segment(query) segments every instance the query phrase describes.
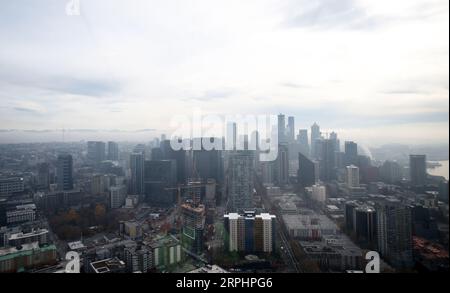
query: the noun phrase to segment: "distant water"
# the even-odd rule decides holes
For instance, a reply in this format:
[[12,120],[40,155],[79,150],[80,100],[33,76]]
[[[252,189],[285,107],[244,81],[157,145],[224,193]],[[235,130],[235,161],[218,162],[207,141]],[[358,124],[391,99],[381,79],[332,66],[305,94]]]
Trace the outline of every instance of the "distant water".
[[442,165],[434,168],[428,168],[427,171],[430,175],[441,176],[445,177],[448,181],[449,177],[449,160],[445,160],[447,161],[436,161]]

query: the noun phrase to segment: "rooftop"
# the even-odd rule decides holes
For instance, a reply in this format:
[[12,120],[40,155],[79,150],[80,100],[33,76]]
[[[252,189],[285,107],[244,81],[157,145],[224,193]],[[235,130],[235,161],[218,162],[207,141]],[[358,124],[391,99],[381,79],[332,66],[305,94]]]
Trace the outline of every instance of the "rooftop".
[[48,233],[48,230],[46,229],[40,229],[36,230],[31,231],[33,232],[25,233],[21,232],[12,234],[10,235],[9,240],[14,240],[22,238],[30,237],[36,235],[40,235]]
[[187,272],[188,273],[229,273],[226,270],[216,265],[208,265],[204,267],[203,267]]
[[81,249],[87,247],[80,241],[73,241],[75,242],[71,242],[67,243],[69,248],[72,250],[76,250]]
[[331,221],[328,217],[324,215],[314,214],[300,214],[294,215],[286,214],[282,216],[283,220],[288,229],[309,229],[313,228],[318,229],[337,229],[336,224]]
[[117,258],[110,258],[108,259],[101,260],[99,261],[93,262],[90,264],[95,273],[107,273],[114,272],[118,270],[121,270],[125,268],[125,263]]

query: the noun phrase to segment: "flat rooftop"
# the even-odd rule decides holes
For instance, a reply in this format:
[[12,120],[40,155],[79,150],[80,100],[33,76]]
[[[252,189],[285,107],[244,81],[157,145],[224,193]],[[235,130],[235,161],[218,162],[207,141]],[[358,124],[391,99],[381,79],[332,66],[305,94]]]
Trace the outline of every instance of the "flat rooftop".
[[323,215],[315,214],[298,214],[294,215],[286,214],[281,216],[284,222],[288,229],[337,229],[336,224],[330,220],[327,216]]
[[102,260],[94,262],[90,264],[95,273],[107,273],[118,270],[122,269],[125,267],[125,263],[117,258],[111,258]]
[[216,265],[208,266],[210,265],[203,267],[190,271],[186,272],[189,273],[229,273],[226,270]]

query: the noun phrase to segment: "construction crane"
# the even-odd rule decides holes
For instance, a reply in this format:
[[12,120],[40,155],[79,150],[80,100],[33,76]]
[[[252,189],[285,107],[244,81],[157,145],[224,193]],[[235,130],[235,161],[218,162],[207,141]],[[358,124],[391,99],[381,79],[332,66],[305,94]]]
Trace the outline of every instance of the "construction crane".
[[179,209],[181,205],[181,201],[182,197],[181,192],[183,190],[187,190],[191,189],[200,188],[212,185],[217,186],[218,186],[218,184],[214,182],[215,183],[197,183],[193,182],[192,184],[181,184],[176,187],[168,187],[163,189],[168,191],[173,190],[177,190],[177,200],[176,198],[177,204],[177,209]]
[[194,181],[190,183],[185,184],[181,184],[176,187],[168,187],[163,189],[168,191],[172,190],[176,190],[177,191],[176,206],[176,213],[175,222],[179,222],[181,216],[182,196],[182,191],[185,190],[189,190],[213,185],[215,187],[219,185],[214,181],[215,182],[205,183],[200,183],[200,180],[196,181]]

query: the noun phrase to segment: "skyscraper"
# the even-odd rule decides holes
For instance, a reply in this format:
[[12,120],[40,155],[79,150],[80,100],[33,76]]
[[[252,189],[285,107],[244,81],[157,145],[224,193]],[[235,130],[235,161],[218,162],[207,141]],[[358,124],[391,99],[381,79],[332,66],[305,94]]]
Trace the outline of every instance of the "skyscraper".
[[228,183],[227,181],[228,189],[229,209],[232,211],[239,211],[251,208],[253,208],[253,187],[254,189],[253,180],[253,164],[254,156],[252,151],[237,151],[230,153],[229,157],[228,172]]
[[283,143],[287,142],[286,137],[286,130],[285,115],[281,114],[279,114],[278,117],[278,143]]
[[320,166],[320,179],[325,182],[330,181],[336,179],[336,151],[335,153],[336,145],[335,147],[336,141],[334,140],[328,139],[324,139],[320,141],[320,148],[321,152],[319,164]]
[[174,204],[176,200],[175,197],[175,191],[164,189],[170,187],[175,187],[177,182],[177,173],[175,160],[154,160],[148,161],[148,160],[144,162],[144,190],[146,200],[149,204],[161,206],[168,206]]
[[295,118],[291,116],[289,116],[288,119],[287,132],[286,130],[287,135],[287,139],[289,143],[291,143],[295,141]]
[[50,171],[49,164],[45,162],[41,163],[39,163],[37,167],[38,167],[37,180],[37,185],[39,189],[43,189],[45,190],[49,188],[50,180]]
[[286,144],[279,144],[278,149],[278,154],[277,158],[275,162],[276,182],[279,186],[283,186],[289,184],[289,157],[288,148]]
[[298,174],[298,182],[304,187],[308,187],[314,185],[317,181],[315,167],[316,169],[316,164],[305,155],[306,154],[299,153],[298,156],[299,165]]
[[381,167],[380,168],[380,176],[383,181],[387,183],[395,183],[401,180],[402,178],[402,170],[399,164],[395,162],[391,161],[385,161]]
[[300,129],[297,138],[297,142],[299,143],[300,147],[300,152],[304,154],[306,156],[310,156],[310,149],[308,139],[308,130],[306,129]]
[[257,214],[251,211],[245,211],[243,214],[231,213],[224,215],[224,223],[226,234],[224,239],[226,248],[230,251],[240,251],[248,253],[260,252],[261,253],[271,253],[275,248],[275,222],[276,216],[266,213]]
[[427,178],[426,165],[426,156],[424,155],[410,155],[409,167],[410,171],[410,176],[411,184],[414,186],[418,186],[425,185],[426,183]]
[[360,186],[359,169],[357,166],[351,165],[346,167],[347,187],[349,188],[358,187]]
[[353,225],[357,240],[361,243],[374,247],[378,244],[376,242],[377,240],[377,227],[376,212],[374,208],[370,206],[364,205],[356,207],[353,211]]
[[345,204],[344,212],[345,226],[348,231],[353,231],[354,227],[354,210],[359,206],[357,201],[347,201]]
[[58,156],[57,161],[57,184],[58,190],[69,190],[73,189],[73,160],[71,155],[69,154],[62,154]]
[[[176,164],[176,170],[177,174],[176,178],[178,184],[184,184],[188,176],[187,173],[188,168],[187,165],[187,151],[182,149],[177,151],[172,148],[170,144],[170,140],[161,141],[160,145],[161,153],[157,155],[161,156],[160,160],[175,160]],[[153,156],[152,154],[152,159],[156,159],[157,156]]]
[[337,133],[333,131],[333,133],[332,131],[329,138],[334,141],[335,141],[335,152],[340,152],[340,139],[339,141]]
[[144,154],[140,153],[132,153],[130,156],[130,166],[131,174],[130,189],[130,193],[134,195],[142,195],[144,192]]
[[226,139],[225,138],[226,146],[226,150],[236,150],[237,142],[237,125],[235,122],[231,122],[227,124]]
[[222,177],[223,173],[222,168],[222,161],[221,152],[218,150],[205,150],[202,146],[202,150],[193,150],[193,158],[195,170],[199,178],[206,182],[207,179],[211,178],[216,180],[216,182],[223,182]]
[[146,146],[143,144],[137,144],[133,149],[133,153],[140,153],[144,155],[144,159],[145,161],[146,150]]
[[345,144],[345,163],[347,166],[350,165],[357,165],[358,163],[358,156],[357,145],[355,142],[351,141],[346,141]]
[[114,186],[110,187],[110,207],[113,209],[119,208],[123,206],[125,202],[126,194],[126,187],[122,185],[118,185],[120,186]]
[[87,146],[87,157],[90,163],[97,165],[101,162],[105,160],[106,156],[105,155],[105,144],[104,142],[96,141],[88,141]]
[[107,156],[108,160],[117,161],[119,160],[119,152],[118,145],[116,142],[110,141],[108,143],[108,151]]
[[387,259],[390,264],[396,268],[407,267],[411,267],[413,263],[412,221],[412,216],[410,207],[406,206],[396,199],[388,199],[376,205],[377,216],[377,226],[378,250],[383,258]]
[[318,141],[321,137],[320,127],[318,124],[314,123],[311,127],[311,142],[310,140],[311,146],[311,156],[314,158],[318,158],[319,156],[319,152],[317,148],[317,139]]

